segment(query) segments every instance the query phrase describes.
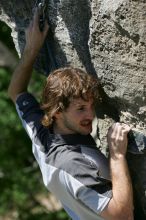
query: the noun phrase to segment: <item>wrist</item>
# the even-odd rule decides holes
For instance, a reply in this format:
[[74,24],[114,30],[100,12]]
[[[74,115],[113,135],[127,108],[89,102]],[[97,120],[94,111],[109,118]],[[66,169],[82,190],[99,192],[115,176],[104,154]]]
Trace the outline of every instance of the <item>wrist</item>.
[[118,161],[119,160],[125,160],[126,159],[125,154],[117,153],[112,154],[114,153],[110,153],[110,159],[113,160],[117,161],[116,160]]
[[29,66],[33,66],[35,62],[36,58],[36,56],[32,55],[31,54],[29,51],[24,51],[21,58],[21,61],[20,61],[23,66],[25,67],[26,65],[26,67]]
[[25,47],[23,53],[22,57],[24,61],[31,63],[34,63],[36,58],[38,54],[38,51],[34,51],[29,48]]

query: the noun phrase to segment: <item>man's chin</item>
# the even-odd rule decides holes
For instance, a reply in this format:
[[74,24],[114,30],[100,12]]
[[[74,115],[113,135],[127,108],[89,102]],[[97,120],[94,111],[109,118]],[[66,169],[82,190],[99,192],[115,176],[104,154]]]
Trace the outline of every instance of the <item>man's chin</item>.
[[87,131],[81,131],[80,134],[85,135],[89,135],[92,131],[92,129],[91,129]]

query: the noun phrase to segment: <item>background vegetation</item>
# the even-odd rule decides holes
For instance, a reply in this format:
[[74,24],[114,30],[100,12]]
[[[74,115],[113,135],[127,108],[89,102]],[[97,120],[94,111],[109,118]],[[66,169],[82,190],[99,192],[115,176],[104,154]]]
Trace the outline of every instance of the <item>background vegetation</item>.
[[[47,206],[48,205],[44,205],[43,200],[47,201],[49,205],[49,194],[43,185],[41,175],[37,164],[33,157],[31,147],[31,143],[21,125],[21,123],[16,113],[15,107],[7,95],[7,90],[10,79],[12,74],[12,70],[6,65],[0,68],[0,187],[1,191],[0,200],[0,219],[23,220],[38,220],[36,219],[43,220],[65,220],[69,219],[66,213],[55,204],[53,208],[49,210]],[[11,32],[9,28],[2,22],[0,22],[0,41],[7,46],[13,55],[17,57],[13,42],[10,36]],[[35,94],[35,95],[39,96],[40,92],[42,77],[38,74],[34,73],[35,78],[31,83],[31,89]]]

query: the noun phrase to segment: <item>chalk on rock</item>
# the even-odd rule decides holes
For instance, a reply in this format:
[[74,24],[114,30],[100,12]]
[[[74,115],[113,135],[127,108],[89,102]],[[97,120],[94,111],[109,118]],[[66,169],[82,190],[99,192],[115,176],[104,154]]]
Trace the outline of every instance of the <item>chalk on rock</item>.
[[140,132],[136,130],[131,130],[128,135],[128,147],[127,151],[134,154],[146,154],[146,135],[141,132]]

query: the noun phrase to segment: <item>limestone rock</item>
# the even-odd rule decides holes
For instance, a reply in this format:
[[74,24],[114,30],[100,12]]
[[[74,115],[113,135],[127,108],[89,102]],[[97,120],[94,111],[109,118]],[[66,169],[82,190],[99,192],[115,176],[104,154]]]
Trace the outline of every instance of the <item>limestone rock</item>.
[[[97,110],[99,131],[99,137],[101,141],[101,146],[106,145],[106,135],[108,127],[116,120],[120,120],[127,123],[143,133],[145,133],[146,127],[146,1],[144,0],[65,0],[49,0],[48,12],[51,28],[54,35],[54,39],[52,43],[55,56],[59,67],[69,65],[81,67],[88,71],[89,73],[97,75],[102,85],[101,94],[103,102]],[[12,28],[12,36],[17,50],[20,56],[25,42],[24,31],[32,17],[32,10],[35,4],[34,0],[29,1],[25,0],[21,1],[17,0],[9,1],[1,0],[0,5],[0,19],[6,22]],[[146,184],[146,176],[145,155],[139,156],[128,154],[128,158],[129,166],[131,171],[136,198],[139,202],[137,204],[143,213],[140,219],[145,219],[146,215],[146,198],[145,194]],[[37,61],[36,68],[41,71],[42,65],[41,61]]]

